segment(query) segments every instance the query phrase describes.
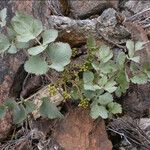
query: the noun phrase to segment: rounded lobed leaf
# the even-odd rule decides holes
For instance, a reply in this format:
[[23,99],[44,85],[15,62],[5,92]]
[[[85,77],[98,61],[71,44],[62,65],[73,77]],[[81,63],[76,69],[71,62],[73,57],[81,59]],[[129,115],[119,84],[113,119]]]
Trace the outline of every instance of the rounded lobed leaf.
[[113,53],[111,52],[109,47],[105,45],[102,45],[99,50],[99,57],[100,61],[102,61],[104,63],[108,62],[113,56]]
[[88,49],[91,49],[96,48],[96,42],[93,36],[89,36],[87,40],[87,45]]
[[129,57],[131,57],[131,59],[134,55],[135,51],[134,42],[130,40],[129,39],[126,43],[126,46],[128,50]]
[[133,76],[135,77],[130,78],[133,83],[136,84],[146,84],[148,80],[148,76],[144,73],[140,73],[140,74]]
[[33,18],[30,16],[26,14],[21,12],[17,12],[15,16],[13,17],[11,22],[14,29],[17,33],[17,40],[20,42],[28,42],[30,40],[35,38],[42,32],[43,28],[41,21]]
[[116,61],[120,68],[123,68],[124,67],[125,59],[126,61],[126,56],[124,52],[120,52],[117,57]]
[[4,34],[0,34],[0,53],[4,52],[9,48],[10,44],[9,40],[8,39]]
[[106,105],[111,102],[113,101],[113,97],[112,94],[108,93],[106,93],[104,94],[99,96],[99,98],[97,102],[102,105]]
[[142,42],[138,41],[137,43],[136,41],[135,47],[135,51],[142,50],[144,47],[145,42]]
[[0,26],[2,27],[6,25],[6,21],[7,13],[7,9],[5,8],[1,10],[0,13],[0,18],[1,22],[0,20]]
[[48,44],[55,41],[58,36],[58,31],[54,29],[48,29],[50,30],[45,30],[42,34],[43,41],[43,45]]
[[107,110],[104,106],[94,105],[91,107],[91,110],[90,114],[93,119],[96,119],[100,116],[104,119],[108,118],[108,111]]
[[21,103],[20,105],[16,104],[14,107],[13,112],[13,122],[16,124],[20,124],[21,123],[26,119],[27,115],[26,111],[23,105]]
[[32,47],[28,49],[28,52],[29,54],[34,56],[39,54],[43,52],[47,47],[49,45],[39,45],[41,46]]
[[14,44],[12,43],[8,50],[8,53],[13,54],[14,54],[18,51],[17,50]]
[[112,93],[118,88],[114,85],[118,84],[113,80],[109,80],[105,85],[103,88],[105,88],[103,89],[109,92],[110,93]]
[[40,108],[40,112],[41,116],[49,118],[49,119],[62,118],[63,116],[59,111],[57,107],[54,105],[56,104],[54,104],[51,102],[50,102],[49,98],[45,97],[41,100],[43,101],[41,107]]
[[29,113],[33,112],[35,110],[35,106],[33,102],[28,100],[29,101],[25,101],[24,103],[26,112]]
[[93,72],[89,71],[87,71],[83,73],[83,79],[84,83],[92,83],[94,79],[94,75]]
[[44,60],[38,56],[32,56],[32,58],[31,56],[27,62],[26,60],[24,67],[27,72],[30,73],[34,74],[39,75],[45,74],[48,70],[48,65],[45,60]]
[[50,68],[52,68],[58,71],[63,71],[65,66],[69,64],[70,63],[70,59],[72,54],[72,51],[69,44],[60,42],[58,42],[56,43],[50,44],[47,50],[47,52],[49,56],[52,63],[50,66]]
[[110,111],[113,115],[114,114],[122,113],[122,109],[121,105],[115,102],[112,102],[108,104],[109,113]]

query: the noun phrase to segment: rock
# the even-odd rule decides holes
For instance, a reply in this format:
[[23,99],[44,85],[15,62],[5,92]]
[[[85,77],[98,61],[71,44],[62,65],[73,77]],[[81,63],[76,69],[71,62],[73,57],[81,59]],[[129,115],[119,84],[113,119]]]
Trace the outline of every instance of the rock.
[[[26,55],[21,51],[15,55],[6,55],[2,58],[0,55],[0,104],[4,102],[6,98],[10,97],[14,97],[18,95],[15,95],[21,90],[20,87],[24,77],[24,72],[21,71],[23,70],[21,66],[24,62],[26,58]],[[10,1],[2,1],[0,4],[0,10],[4,8],[7,8],[8,12],[7,13],[7,17],[8,23],[9,23],[15,12],[19,10],[20,11],[24,11],[29,14],[31,14],[42,21],[45,26],[47,25],[47,15],[48,17],[51,13],[47,1],[41,2],[43,1],[30,0],[32,1],[22,1],[20,4],[20,1],[8,0]],[[0,139],[3,138],[5,138],[10,129],[11,129],[12,125],[11,126],[12,121],[11,117],[9,113],[7,113],[5,117],[0,122]],[[14,79],[17,78],[17,80],[15,80],[15,87],[12,88],[12,85],[14,85]]]
[[149,1],[139,1],[127,0],[129,1],[124,1],[121,6],[122,10],[123,10],[122,12],[126,17],[126,21],[135,22],[142,26],[145,30],[146,29],[147,34],[150,34],[148,33],[150,30],[150,24],[149,26],[150,20],[150,5]]
[[113,42],[118,43],[124,43],[130,37],[130,33],[128,32],[124,26],[118,23],[117,14],[118,14],[117,11],[112,8],[108,8],[110,9],[106,9],[98,18],[90,19],[86,19],[82,20],[78,19],[72,19],[68,17],[60,16],[53,16],[53,15],[49,17],[49,25],[51,28],[55,28],[59,30],[60,30],[59,39],[57,39],[63,42],[67,42],[73,47],[77,47],[85,44],[90,33],[96,40],[101,41],[102,41],[102,34],[105,38],[106,37]]
[[25,140],[20,143],[15,147],[13,147],[17,150],[30,150],[30,146],[31,148],[30,144],[32,144],[27,140]]
[[[116,135],[120,135],[120,142],[114,143],[114,147],[114,149],[118,149],[118,147],[115,147],[116,145],[120,145],[120,146],[125,148],[125,150],[130,150],[134,147],[140,150],[149,150],[150,148],[150,140],[148,136],[149,133],[148,133],[150,125],[150,120],[147,118],[134,119],[130,117],[127,115],[124,116],[120,118],[114,119],[113,118],[112,122],[109,122],[108,127],[107,125],[109,131],[110,129],[111,139],[117,139],[117,136],[113,136],[116,134]],[[112,132],[114,134],[111,134]]]
[[[14,55],[7,55],[2,58],[1,56],[0,59],[0,104],[4,102],[10,95],[10,91],[12,87],[14,80],[16,74],[19,68],[25,60],[26,56],[23,52],[20,51],[18,54]],[[8,113],[7,112],[5,116],[0,122],[0,139],[6,137],[8,132],[10,131],[11,127],[12,119],[10,114]],[[21,84],[22,81],[20,77],[20,80],[17,82]],[[19,88],[16,90],[21,90],[21,87],[16,87]],[[17,85],[19,86],[19,84]]]
[[150,118],[141,118],[139,122],[139,126],[145,133],[148,137],[150,140]]
[[146,9],[150,8],[150,4],[149,1],[139,1],[127,0],[129,1],[125,1],[124,6],[125,9],[133,13],[134,13],[134,14]]
[[103,1],[98,0],[90,1],[92,0],[87,0],[77,1],[69,0],[70,4],[71,12],[72,15],[76,18],[84,19],[90,17],[92,15],[98,14],[102,13],[103,10],[110,7],[117,8],[118,4],[118,0],[101,0]]
[[117,15],[119,15],[117,11],[116,10],[112,8],[109,8],[104,11],[103,12],[97,19],[97,23],[96,28],[99,34],[104,37],[107,38],[113,42],[118,43],[124,43],[130,36],[130,34],[126,28],[122,25],[118,23],[118,20]]
[[105,127],[105,124],[103,120],[102,119],[98,119],[97,121],[92,120],[92,119],[89,115],[89,111],[81,108],[76,108],[78,109],[73,109],[67,114],[65,118],[59,121],[53,132],[53,136],[60,145],[60,146],[66,150],[110,150],[112,149],[112,145],[110,141],[108,139]]
[[58,92],[62,90],[60,89],[58,89],[56,93],[56,95],[52,96],[50,96],[49,90],[49,86],[47,85],[45,86],[32,95],[26,99],[24,100],[27,101],[32,100],[36,107],[34,111],[32,112],[34,119],[36,119],[40,117],[40,115],[39,110],[42,103],[41,99],[44,97],[48,97],[50,101],[56,105],[57,106],[63,102],[64,100],[64,99],[60,92]]

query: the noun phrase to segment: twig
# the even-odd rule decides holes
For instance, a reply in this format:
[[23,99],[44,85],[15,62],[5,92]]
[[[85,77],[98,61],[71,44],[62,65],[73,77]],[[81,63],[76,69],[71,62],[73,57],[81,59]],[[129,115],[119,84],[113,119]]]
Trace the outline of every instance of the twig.
[[146,9],[138,13],[137,13],[134,15],[130,17],[125,20],[127,22],[128,21],[132,21],[137,17],[138,17],[144,13],[148,11],[150,11],[150,8]]
[[124,133],[121,133],[111,128],[108,128],[108,130],[113,131],[113,132],[118,134],[122,137],[124,137],[126,141],[130,144],[131,144],[126,137]]
[[149,28],[150,26],[150,24],[147,24],[142,27],[146,28]]
[[[106,37],[102,34],[101,35],[100,31],[97,30],[97,32],[99,35],[100,36],[107,42],[119,48],[124,50],[125,53],[127,51],[126,47],[118,44],[113,41],[112,41]],[[97,29],[97,28],[96,27],[96,29]]]

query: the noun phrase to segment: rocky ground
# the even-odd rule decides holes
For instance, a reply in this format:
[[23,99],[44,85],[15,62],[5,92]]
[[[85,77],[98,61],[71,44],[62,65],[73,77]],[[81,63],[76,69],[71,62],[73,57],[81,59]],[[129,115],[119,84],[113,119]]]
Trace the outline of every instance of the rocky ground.
[[[14,126],[12,123],[12,118],[9,112],[6,114],[5,118],[0,121],[0,149],[5,150],[71,150],[144,150],[149,150],[150,148],[150,95],[150,83],[141,86],[131,85],[127,93],[120,98],[119,101],[122,105],[123,109],[123,114],[111,120],[106,120],[100,119],[93,121],[88,114],[89,110],[79,108],[69,107],[63,120],[53,120],[53,121],[41,118],[34,119],[33,115],[30,119],[23,123],[21,127]],[[22,10],[27,12],[35,17],[40,19],[47,28],[53,27],[60,30],[59,41],[68,42],[72,48],[77,48],[80,55],[74,61],[79,62],[85,57],[81,55],[86,51],[84,46],[88,36],[90,34],[95,37],[97,43],[106,43],[111,46],[114,51],[119,51],[123,46],[126,40],[131,39],[147,42],[144,52],[140,53],[142,57],[142,61],[150,59],[150,45],[149,41],[150,37],[150,2],[147,0],[143,1],[129,0],[83,0],[79,1],[71,0],[48,0],[42,1],[32,0],[28,1],[10,0],[0,2],[0,10],[5,7],[8,9],[8,19],[10,19],[17,10]],[[49,81],[46,76],[40,76],[28,75],[23,68],[23,64],[26,59],[26,55],[22,50],[13,56],[8,54],[3,57],[0,57],[0,103],[4,102],[6,98],[13,97],[17,98],[21,96],[27,99],[40,90],[44,88]],[[49,77],[56,81],[58,74],[55,72],[49,72]],[[66,108],[65,103],[61,108]],[[59,101],[57,105],[61,105]]]

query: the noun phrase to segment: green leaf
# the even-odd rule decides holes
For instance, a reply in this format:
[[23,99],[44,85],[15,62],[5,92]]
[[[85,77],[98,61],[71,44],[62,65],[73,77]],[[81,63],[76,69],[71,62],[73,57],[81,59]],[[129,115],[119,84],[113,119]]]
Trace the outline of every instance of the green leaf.
[[123,69],[118,72],[116,80],[119,85],[121,92],[125,93],[124,92],[129,88],[129,80],[127,75],[126,74],[124,69]]
[[0,33],[0,53],[4,52],[9,48],[10,44],[9,40],[8,39],[5,35]]
[[11,99],[6,99],[8,100],[5,100],[4,104],[7,108],[11,110],[14,109],[15,105],[17,104],[15,100]]
[[13,122],[16,124],[20,124],[21,123],[26,119],[27,115],[26,111],[23,105],[21,103],[20,105],[16,104],[14,107],[13,112]]
[[45,74],[48,70],[48,65],[45,60],[44,60],[38,56],[32,56],[32,58],[31,56],[27,62],[26,60],[24,67],[27,72],[30,73],[34,74],[39,75]]
[[0,105],[0,119],[1,119],[5,116],[6,112],[7,108],[6,110],[6,106],[2,105]]
[[10,26],[11,27],[7,27],[7,31],[9,40],[12,42],[14,42],[14,43],[16,47],[16,48],[20,49],[24,49],[29,47],[29,45],[30,47],[29,42],[20,42],[16,40],[17,34],[14,29]]
[[136,41],[135,47],[135,51],[138,51],[143,49],[144,47],[145,42],[140,42],[139,40],[137,43]]
[[124,67],[124,63],[125,63],[126,56],[124,52],[120,52],[117,57],[116,61],[119,66],[119,67],[123,68]]
[[8,53],[13,54],[14,54],[18,51],[17,50],[14,44],[12,43],[8,50]]
[[93,82],[94,78],[94,74],[92,72],[88,71],[84,72],[83,74],[84,88],[85,90],[89,90],[94,91],[98,89],[102,89],[97,85],[94,85]]
[[0,13],[0,26],[2,27],[6,25],[6,21],[7,13],[7,9],[5,8],[1,10]]
[[100,86],[104,87],[103,86],[108,82],[108,79],[106,75],[104,75],[104,76],[100,78],[98,82]]
[[87,71],[83,73],[83,79],[84,83],[92,83],[94,79],[94,75],[93,72],[89,71]]
[[42,104],[40,108],[40,112],[41,116],[49,118],[49,119],[62,118],[63,116],[60,112],[55,105],[56,104],[54,104],[51,102],[50,102],[49,98],[46,97],[41,100],[43,100]]
[[83,95],[84,93],[84,95],[87,99],[91,99],[95,96],[95,92],[90,90],[84,90]]
[[108,104],[109,113],[110,111],[113,115],[114,114],[122,113],[122,109],[121,105],[115,102],[112,102]]
[[146,70],[145,72],[147,75],[149,79],[150,77],[150,71]]
[[106,108],[104,106],[92,105],[91,108],[90,116],[94,119],[96,119],[100,116],[104,119],[108,118],[108,112]]
[[54,29],[48,29],[50,30],[45,30],[42,34],[43,41],[43,45],[45,45],[55,41],[58,36],[58,31]]
[[29,48],[28,51],[29,54],[34,56],[39,54],[43,52],[47,47],[49,45],[40,45],[38,46]]
[[98,62],[94,62],[93,61],[92,66],[96,71],[99,71],[100,69],[100,64]]
[[100,71],[105,74],[107,74],[111,73],[111,74],[116,71],[118,70],[116,69],[118,69],[116,64],[115,64],[111,61],[108,62],[103,64],[104,63],[100,64]]
[[148,80],[148,78],[146,74],[144,73],[140,73],[140,74],[133,76],[135,77],[130,78],[133,83],[136,84],[146,84]]
[[115,92],[115,95],[120,98],[122,94],[121,88],[119,87],[118,87]]
[[30,46],[28,42],[20,42],[16,41],[15,44],[18,49],[25,49],[29,47]]
[[94,83],[85,83],[84,85],[84,89],[87,90],[88,90],[94,91],[97,90],[102,88],[97,85],[92,84]]
[[29,101],[25,101],[24,103],[26,112],[29,113],[33,112],[35,110],[35,106],[33,102],[28,100]]
[[118,84],[113,80],[111,80],[107,82],[103,88],[110,93],[112,93],[118,88],[114,85]]
[[89,49],[92,50],[90,49],[96,48],[96,42],[93,36],[89,36],[87,40],[87,45],[88,49]]
[[132,62],[131,62],[130,66],[130,70],[134,73],[138,72],[139,71],[139,67],[136,65],[138,64],[136,64]]
[[109,47],[105,45],[102,45],[99,50],[99,57],[100,61],[102,61],[104,63],[108,62],[113,56],[113,53],[111,52]]
[[9,41],[13,41],[12,42],[16,39],[17,34],[10,25],[8,28],[7,26],[7,30],[8,36]]
[[65,66],[69,64],[70,63],[70,59],[72,54],[72,51],[69,44],[60,42],[55,43],[51,44],[50,44],[47,50],[47,51],[52,63],[50,66],[50,68],[52,68],[58,71],[63,71]]
[[104,93],[104,90],[102,89],[97,90],[95,92],[96,96],[98,96],[98,97]]
[[113,99],[112,94],[108,93],[104,93],[103,95],[100,95],[98,100],[96,101],[102,105],[106,105],[111,102],[113,101]]
[[71,92],[71,97],[75,100],[79,99],[79,96],[78,89],[75,87],[74,86]]
[[134,48],[134,42],[130,40],[129,39],[126,43],[126,46],[128,50],[129,57],[132,58],[134,56],[135,48],[134,50],[135,46]]
[[140,57],[138,56],[133,57],[128,59],[131,60],[134,62],[139,63],[140,61]]
[[12,18],[12,22],[11,22],[14,29],[17,33],[18,34],[17,36],[17,40],[20,42],[28,42],[30,40],[35,38],[42,32],[43,28],[41,21],[33,18],[30,16],[22,12],[17,12],[15,16]]

